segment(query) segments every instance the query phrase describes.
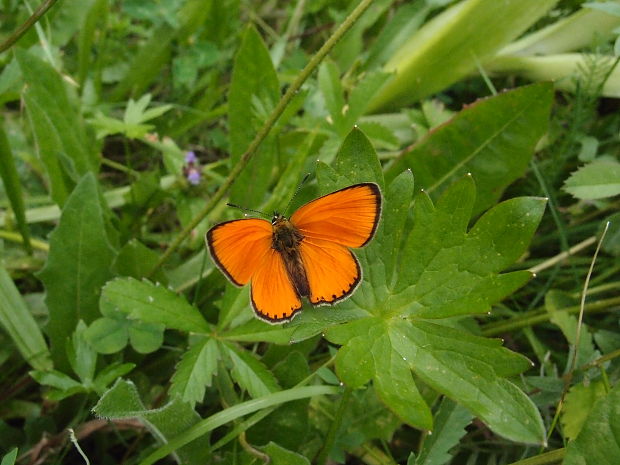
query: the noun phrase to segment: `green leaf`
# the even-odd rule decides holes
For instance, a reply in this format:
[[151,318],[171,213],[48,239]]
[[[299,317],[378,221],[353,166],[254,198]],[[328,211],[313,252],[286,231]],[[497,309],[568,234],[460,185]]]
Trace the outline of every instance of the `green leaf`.
[[143,354],[147,354],[155,351],[161,347],[163,343],[165,326],[159,323],[150,323],[139,321],[133,321],[128,330],[129,342],[136,352]]
[[[254,444],[266,444],[270,441],[275,441],[281,446],[291,450],[301,450],[305,444],[308,437],[309,427],[309,399],[300,399],[282,405],[251,427],[246,433],[248,441]],[[281,360],[273,366],[272,371],[283,388],[290,388],[304,383],[311,374],[308,364],[307,356],[296,350],[297,346],[287,346],[283,347],[271,346],[269,352],[279,353]],[[288,355],[283,358],[282,354],[289,351]]]
[[386,171],[386,179],[390,181],[407,168],[413,171],[417,185],[435,198],[453,182],[468,173],[472,174],[479,188],[473,213],[478,213],[494,204],[501,196],[505,188],[524,173],[532,156],[536,143],[546,133],[554,87],[549,83],[542,83],[523,87],[481,100],[459,112],[452,120],[433,131],[395,161]]
[[50,250],[46,264],[38,276],[46,288],[46,301],[49,311],[49,323],[47,329],[52,345],[52,354],[56,363],[61,363],[60,367],[65,366],[65,341],[81,319],[90,324],[98,315],[98,296],[101,288],[111,275],[110,268],[115,255],[106,235],[106,230],[94,175],[88,173],[80,181],[64,206],[59,223],[50,236]]
[[52,367],[49,349],[39,327],[11,278],[3,266],[0,266],[0,323],[8,335],[13,341],[17,349],[31,367],[38,370],[46,370]]
[[164,23],[153,29],[151,37],[145,42],[141,46],[132,58],[129,66],[128,71],[113,91],[110,97],[111,102],[121,100],[128,94],[137,95],[141,95],[151,82],[161,74],[163,66],[167,66],[170,60],[171,44],[177,35],[177,30],[166,23]]
[[620,454],[620,431],[618,427],[620,416],[620,386],[616,386],[603,398],[596,401],[592,410],[588,416],[578,436],[575,440],[568,443],[563,465],[615,465]]
[[186,351],[183,355],[172,378],[172,384],[170,390],[171,395],[177,395],[184,401],[188,402],[192,405],[203,400],[206,386],[211,386],[213,376],[217,368],[217,363],[220,358],[220,353],[216,339],[211,338],[203,338]]
[[117,278],[107,283],[103,289],[100,303],[102,312],[121,312],[127,315],[131,319],[138,319],[147,323],[161,324],[167,328],[190,332],[203,333],[209,332],[209,326],[197,309],[188,303],[184,298],[161,286],[153,284],[147,281],[138,281],[132,278]]
[[[381,32],[371,46],[368,53],[368,57],[364,66],[367,69],[373,69],[384,64],[402,45],[413,33],[419,29],[434,5],[427,2],[403,3],[396,9],[390,21],[386,23]],[[440,2],[432,2],[436,4]]]
[[269,463],[275,465],[310,465],[310,461],[304,456],[290,450],[284,448],[273,442],[270,442],[261,449],[270,459]]
[[586,200],[606,198],[620,194],[620,163],[613,161],[595,161],[583,166],[573,173],[566,181],[563,188],[575,197]]
[[[135,238],[133,238],[126,243],[120,250],[114,263],[114,267],[118,275],[132,277],[138,279],[145,277],[158,261],[159,255],[155,252],[147,247]],[[152,277],[156,282],[167,283],[166,278],[163,272],[159,271]]]
[[577,438],[582,428],[596,401],[606,396],[606,387],[602,379],[591,381],[587,384],[583,383],[577,384],[572,386],[566,395],[561,418],[562,430],[566,437],[571,440]]
[[271,372],[266,368],[264,364],[247,351],[238,348],[231,344],[224,343],[222,347],[225,348],[224,354],[232,361],[232,368],[231,375],[238,384],[244,389],[254,398],[261,397],[280,390],[277,380]]
[[[253,26],[248,26],[243,34],[242,41],[235,58],[228,99],[231,166],[236,165],[279,98],[280,93],[278,80],[267,49],[260,35]],[[260,203],[268,188],[276,148],[271,139],[267,138],[244,170],[235,181],[230,194],[232,201],[243,206]]]
[[38,382],[39,384],[53,387],[63,391],[68,391],[75,388],[82,388],[82,385],[77,381],[65,374],[56,370],[40,371],[30,371],[30,376]]
[[444,398],[435,416],[435,426],[431,435],[426,435],[420,451],[414,465],[441,465],[449,463],[454,456],[449,453],[452,448],[458,445],[459,441],[466,433],[465,428],[472,420],[473,416],[463,407],[449,399]]
[[3,456],[1,462],[0,460],[0,465],[13,465],[15,464],[18,452],[18,448],[15,447]]
[[[189,428],[197,424],[200,420],[199,415],[186,403],[177,398],[160,408],[153,410],[147,410],[141,400],[134,384],[129,381],[119,379],[114,386],[104,393],[93,409],[94,414],[100,417],[113,419],[128,418],[136,418],[143,423],[160,443],[166,444],[171,439],[183,433]],[[209,451],[209,444],[208,437],[201,437],[180,448],[175,451],[182,462],[190,465],[207,463],[207,458]]]
[[327,60],[320,65],[318,75],[318,85],[324,100],[332,121],[331,121],[336,131],[340,136],[344,136],[349,132],[351,128],[345,126],[343,111],[345,104],[342,85],[340,78],[340,73],[337,66],[334,62]]
[[11,207],[17,223],[17,225],[23,239],[25,249],[27,253],[32,254],[32,247],[30,243],[30,233],[28,225],[26,221],[25,210],[21,185],[11,148],[5,132],[4,127],[0,124],[0,178],[4,186],[4,191],[9,199]]
[[[93,142],[87,137],[81,117],[69,100],[62,78],[51,66],[21,49],[17,48],[15,54],[27,86],[24,95],[27,112],[35,137],[38,153],[46,169],[50,184],[52,197],[59,205],[63,205],[73,185],[72,179],[76,174],[78,178],[90,171],[96,171],[98,166],[96,151],[87,149],[94,146]],[[68,168],[68,163],[73,168]]]
[[109,365],[100,371],[95,378],[93,383],[97,392],[102,395],[107,388],[107,386],[134,369],[136,365],[133,363],[120,363],[116,362]]
[[85,335],[88,341],[98,353],[105,354],[110,354],[121,351],[128,344],[128,329],[132,322],[125,319],[103,317],[96,320],[90,325],[86,331]]
[[[527,270],[500,274],[524,253],[544,211],[545,199],[519,198],[506,201],[488,211],[468,230],[475,201],[475,187],[471,176],[466,176],[448,188],[434,205],[424,193],[416,197],[411,217],[410,208],[413,185],[411,173],[404,172],[385,188],[383,216],[375,238],[367,247],[357,252],[364,274],[364,280],[351,298],[339,304],[333,315],[349,315],[347,323],[337,325],[337,320],[319,310],[310,312],[316,320],[310,328],[319,327],[322,318],[325,337],[331,342],[342,345],[336,357],[336,370],[343,383],[358,388],[372,378],[377,394],[391,410],[408,423],[419,428],[432,429],[430,411],[419,394],[410,371],[432,388],[465,406],[497,433],[513,440],[541,444],[544,440],[543,424],[538,411],[528,397],[504,378],[518,374],[532,366],[527,359],[502,347],[501,341],[482,338],[442,324],[439,319],[489,311],[491,306],[524,284],[531,274]],[[324,167],[319,182],[331,187],[350,173],[347,163],[342,162],[335,171]],[[310,326],[309,312],[305,312],[290,325]],[[431,318],[438,323],[424,321]]]
[[455,4],[435,17],[402,43],[382,69],[395,75],[373,99],[370,105],[370,111],[375,112],[389,108],[398,108],[440,91],[466,76],[476,69],[477,63],[482,62],[502,47],[519,36],[546,13],[558,0],[527,0],[525,4],[522,0],[509,0],[499,3],[494,0],[469,0]]
[[80,321],[71,337],[67,343],[67,357],[74,372],[85,386],[91,385],[96,368],[97,354],[88,343],[85,337],[86,326],[83,321]]

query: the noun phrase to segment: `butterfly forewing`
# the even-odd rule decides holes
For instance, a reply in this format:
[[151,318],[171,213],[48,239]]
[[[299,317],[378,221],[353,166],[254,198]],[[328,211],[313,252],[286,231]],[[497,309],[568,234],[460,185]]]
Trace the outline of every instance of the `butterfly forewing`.
[[376,230],[380,216],[381,208],[381,194],[378,185],[374,183],[362,183],[345,188],[312,201],[299,208],[291,217],[291,221],[304,237],[330,241],[349,247],[355,248],[364,246],[372,237]]
[[261,219],[241,219],[222,223],[215,226],[207,232],[207,244],[212,257],[217,265],[234,284],[241,286],[249,282],[255,272],[262,263],[265,255],[271,250],[272,236],[272,226],[268,221]]

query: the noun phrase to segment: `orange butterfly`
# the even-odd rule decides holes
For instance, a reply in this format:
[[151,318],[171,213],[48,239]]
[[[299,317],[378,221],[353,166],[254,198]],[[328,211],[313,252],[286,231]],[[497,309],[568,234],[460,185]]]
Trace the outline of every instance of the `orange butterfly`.
[[355,256],[349,249],[362,247],[368,243],[376,231],[380,216],[382,199],[379,187],[376,183],[361,183],[344,188],[316,199],[302,206],[289,219],[275,212],[271,222],[256,218],[233,220],[218,224],[207,232],[206,239],[210,253],[215,263],[234,285],[242,286],[251,281],[251,302],[257,316],[271,323],[289,321],[302,307],[301,297],[307,297],[312,305],[332,304],[349,296],[361,281],[361,268]]

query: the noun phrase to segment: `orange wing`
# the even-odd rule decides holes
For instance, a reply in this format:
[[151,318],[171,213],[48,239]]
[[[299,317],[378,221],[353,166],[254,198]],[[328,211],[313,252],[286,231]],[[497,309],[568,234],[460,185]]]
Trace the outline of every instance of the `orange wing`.
[[310,202],[301,207],[291,216],[290,220],[300,231],[304,238],[330,241],[344,246],[356,248],[364,246],[373,237],[379,221],[381,209],[381,193],[378,185],[374,183],[364,183],[351,186],[326,195]]
[[300,246],[301,255],[307,275],[310,291],[309,300],[313,305],[332,304],[347,297],[355,290],[361,279],[361,269],[355,255],[346,247],[331,241],[309,238],[304,238]]
[[271,251],[272,233],[272,226],[268,221],[261,219],[241,219],[221,223],[210,229],[206,235],[207,244],[211,255],[215,263],[228,278],[237,286],[241,286],[249,282],[252,277],[262,263],[266,254]]
[[274,249],[270,249],[263,257],[262,262],[252,277],[251,290],[251,299],[253,308],[259,317],[272,323],[290,320],[296,312],[302,309],[302,303],[288,275],[281,254]]

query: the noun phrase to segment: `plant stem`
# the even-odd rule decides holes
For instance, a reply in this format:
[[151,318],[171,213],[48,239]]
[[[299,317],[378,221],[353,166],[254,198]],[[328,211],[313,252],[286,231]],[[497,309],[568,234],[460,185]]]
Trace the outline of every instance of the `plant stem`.
[[557,263],[565,259],[594,244],[597,240],[596,236],[591,236],[583,241],[553,257],[535,266],[530,268],[529,271],[535,274],[543,270],[551,267]]
[[303,84],[317,67],[323,59],[333,48],[342,37],[355,23],[371,4],[373,0],[362,0],[334,33],[317,52],[289,87],[254,138],[247,149],[238,162],[232,169],[225,181],[209,200],[203,208],[179,234],[173,241],[147,276],[151,276],[165,263],[192,231],[207,215],[222,198],[231,186],[236,178],[246,166],[270,131],[289,103],[297,93]]
[[20,27],[11,34],[0,46],[0,53],[1,53],[7,50],[16,42],[57,2],[57,0],[45,0]]
[[[482,331],[482,335],[488,337],[495,336],[502,333],[511,331],[550,320],[550,316],[545,310],[535,310],[530,312],[526,312],[522,317],[490,324],[485,326]],[[591,313],[606,311],[610,307],[620,305],[620,297],[614,297],[584,305],[584,312]],[[571,314],[579,313],[581,306],[577,305],[558,309],[558,311],[565,311]]]
[[348,406],[350,398],[352,394],[352,388],[346,387],[342,395],[338,409],[329,430],[322,449],[321,450],[318,455],[315,463],[319,465],[325,465],[327,462],[329,454],[334,444],[336,437],[341,425],[344,414]]

